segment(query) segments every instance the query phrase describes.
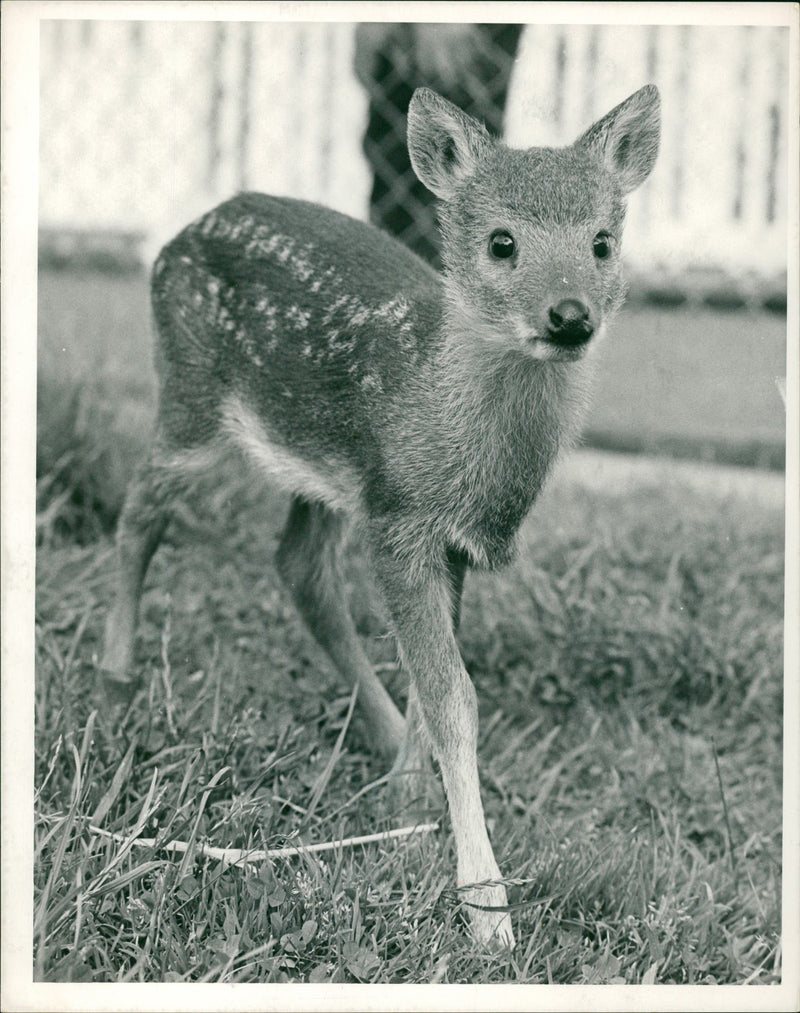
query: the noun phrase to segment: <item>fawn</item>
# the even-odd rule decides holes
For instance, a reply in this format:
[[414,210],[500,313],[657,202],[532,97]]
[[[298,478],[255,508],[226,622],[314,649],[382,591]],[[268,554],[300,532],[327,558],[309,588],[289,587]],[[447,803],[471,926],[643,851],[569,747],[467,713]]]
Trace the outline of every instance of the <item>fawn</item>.
[[[146,568],[167,523],[172,500],[186,483],[232,445],[294,495],[276,559],[278,568],[309,628],[343,675],[358,682],[358,700],[380,750],[395,758],[393,777],[418,769],[431,748],[440,768],[456,843],[458,884],[463,886],[473,934],[481,944],[514,946],[506,893],[485,827],[478,777],[476,695],[454,639],[466,569],[495,566],[509,561],[517,529],[537,496],[560,449],[577,436],[586,399],[589,347],[624,299],[619,254],[626,195],[648,177],[657,156],[660,122],[658,91],[650,84],[623,101],[567,148],[508,149],[471,118],[429,89],[416,90],[408,112],[408,144],[414,171],[439,199],[444,273],[441,277],[395,240],[368,225],[309,202],[242,193],[191,224],[166,246],[154,264],[152,279],[160,400],[154,445],[130,484],[118,531],[118,592],[107,622],[102,668],[111,681],[130,679],[137,611]],[[411,683],[405,720],[371,667],[344,600],[337,551],[354,518],[366,542]]]

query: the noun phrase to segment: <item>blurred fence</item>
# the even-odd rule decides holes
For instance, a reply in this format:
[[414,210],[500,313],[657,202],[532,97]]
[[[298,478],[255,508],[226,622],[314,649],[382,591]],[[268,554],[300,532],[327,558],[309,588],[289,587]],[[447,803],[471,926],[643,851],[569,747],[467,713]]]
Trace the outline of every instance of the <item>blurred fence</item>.
[[[141,241],[146,258],[167,235],[220,199],[246,187],[308,198],[390,227],[428,256],[433,219],[427,196],[416,187],[404,162],[405,106],[414,87],[425,82],[446,92],[423,45],[425,26],[360,26],[345,23],[50,21],[41,23],[40,218],[43,250],[68,258],[86,242]],[[592,121],[645,82],[654,81],[662,91],[664,118],[662,153],[653,176],[631,202],[625,249],[630,265],[661,279],[683,276],[688,286],[723,273],[745,291],[764,282],[785,289],[786,258],[788,29],[747,27],[577,26],[530,25],[507,38],[484,28],[480,43],[461,64],[462,82],[449,81],[452,97],[498,128],[505,118],[505,135],[512,146],[570,142]]]
[[365,211],[369,176],[358,146],[367,103],[352,71],[353,26],[275,23],[54,21],[42,23],[40,46],[40,225],[49,232],[77,242],[81,231],[144,234],[148,247],[213,204],[241,189],[254,188],[316,200],[361,217]]

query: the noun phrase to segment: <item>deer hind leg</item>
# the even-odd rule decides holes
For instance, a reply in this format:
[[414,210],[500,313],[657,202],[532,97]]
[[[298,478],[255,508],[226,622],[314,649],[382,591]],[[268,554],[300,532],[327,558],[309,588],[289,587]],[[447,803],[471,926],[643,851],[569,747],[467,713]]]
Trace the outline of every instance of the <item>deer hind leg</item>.
[[296,605],[308,628],[333,661],[344,677],[357,683],[359,705],[369,727],[375,748],[384,755],[393,758],[403,743],[404,720],[374,670],[362,647],[347,605],[339,558],[346,527],[344,516],[321,504],[296,497],[292,503],[276,559],[279,573],[291,592]]
[[107,688],[118,696],[129,696],[136,686],[133,670],[135,635],[143,583],[149,564],[161,540],[170,517],[170,506],[185,481],[185,465],[191,466],[198,458],[207,456],[207,451],[165,451],[157,441],[145,460],[138,468],[129,484],[116,535],[117,557],[116,589],[114,602],[106,620],[103,654],[100,667],[104,674]]
[[457,853],[457,882],[462,886],[474,936],[485,946],[514,946],[514,940],[505,891],[487,833],[480,794],[477,761],[477,703],[474,687],[465,669],[455,641],[451,612],[453,601],[447,565],[422,564],[413,572],[387,549],[379,549],[379,538],[375,537],[377,569],[399,639],[403,660],[408,666],[431,745],[439,763],[446,792]]
[[431,809],[442,809],[441,783],[435,775],[431,761],[431,747],[415,685],[410,679],[405,717],[405,732],[402,745],[398,752],[389,774],[388,790],[389,806],[392,812],[397,814],[402,823],[421,822],[430,817]]

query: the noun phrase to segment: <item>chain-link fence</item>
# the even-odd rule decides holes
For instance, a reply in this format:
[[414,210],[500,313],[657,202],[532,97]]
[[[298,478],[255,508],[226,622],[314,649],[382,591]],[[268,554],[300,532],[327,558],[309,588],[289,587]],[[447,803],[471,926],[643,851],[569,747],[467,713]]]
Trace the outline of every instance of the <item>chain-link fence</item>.
[[436,263],[437,241],[431,196],[413,177],[405,147],[405,112],[414,88],[425,83],[446,95],[516,146],[570,142],[593,120],[650,80],[661,88],[664,116],[662,151],[654,174],[631,202],[625,250],[634,275],[647,276],[651,287],[711,288],[724,276],[741,298],[786,292],[788,29],[777,27],[486,25],[54,21],[41,24],[40,217],[43,256],[62,261],[80,253],[151,258],[158,244],[190,219],[237,190],[251,188],[319,201],[387,228]]
[[356,31],[356,69],[369,97],[368,121],[365,132],[364,151],[371,170],[370,221],[403,239],[414,251],[440,267],[435,222],[434,200],[429,190],[417,180],[410,163],[406,141],[406,111],[417,86],[430,86],[487,126],[494,134],[501,135],[511,75],[523,26],[502,24],[374,24],[359,26]]

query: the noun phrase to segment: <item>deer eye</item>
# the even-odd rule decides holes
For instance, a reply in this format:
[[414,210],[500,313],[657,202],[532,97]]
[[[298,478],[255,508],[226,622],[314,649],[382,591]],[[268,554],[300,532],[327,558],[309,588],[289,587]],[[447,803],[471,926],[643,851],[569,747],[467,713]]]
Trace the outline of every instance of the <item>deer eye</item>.
[[594,238],[593,243],[593,251],[596,258],[600,260],[608,259],[611,255],[612,251],[612,238],[610,234],[604,231],[600,231]]
[[491,235],[489,242],[489,251],[491,256],[496,259],[506,259],[510,257],[515,253],[516,247],[515,241],[508,231],[498,230]]

